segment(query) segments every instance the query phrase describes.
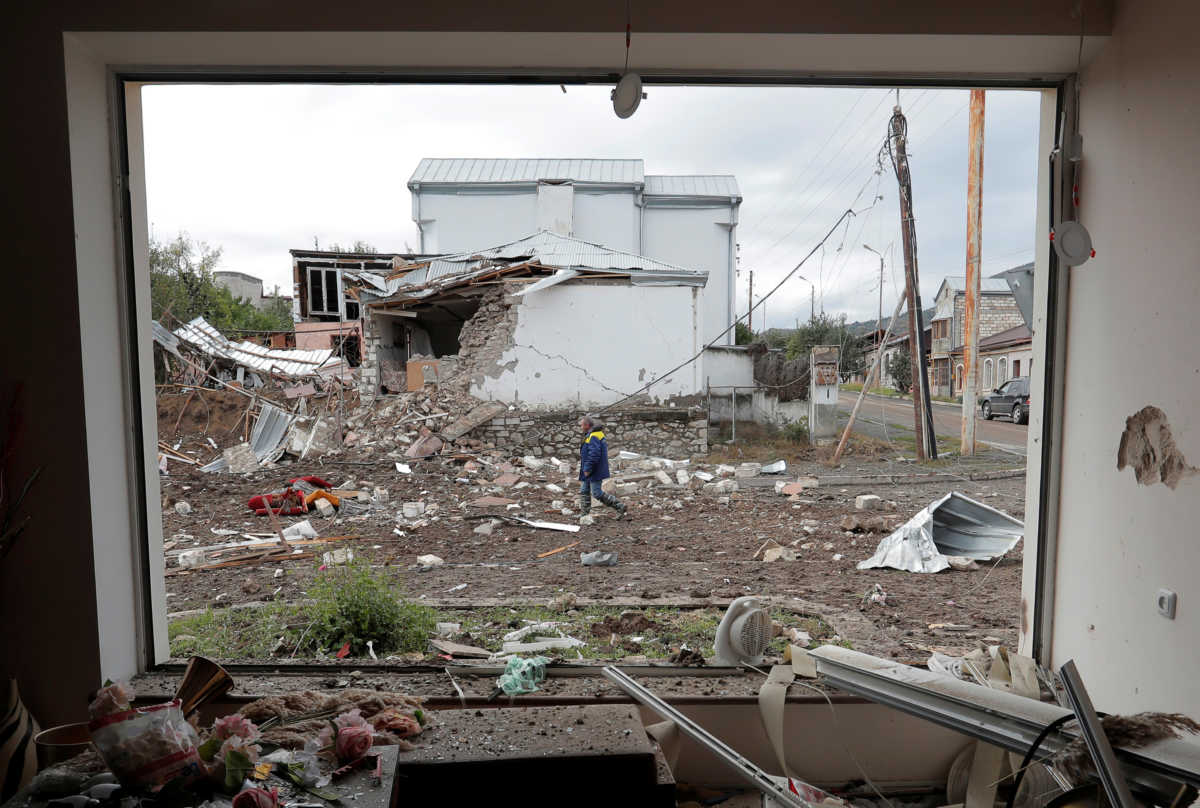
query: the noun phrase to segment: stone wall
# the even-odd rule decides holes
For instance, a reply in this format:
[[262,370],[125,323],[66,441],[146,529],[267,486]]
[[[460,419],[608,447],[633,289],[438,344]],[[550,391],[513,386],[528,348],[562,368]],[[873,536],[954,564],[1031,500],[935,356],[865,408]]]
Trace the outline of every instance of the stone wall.
[[[697,409],[660,408],[629,410],[605,414],[603,428],[611,456],[622,450],[674,459],[684,459],[696,454],[706,454],[708,449],[707,412]],[[485,448],[493,447],[514,455],[553,456],[566,460],[577,456],[581,439],[578,421],[585,413],[574,411],[551,412],[510,411],[471,431],[468,437],[483,441]]]
[[[1012,294],[981,294],[979,338],[982,339],[1023,324],[1024,320]],[[954,305],[953,326],[954,330],[951,349],[964,345],[965,341],[964,311],[965,307],[965,293],[959,293],[955,295]]]

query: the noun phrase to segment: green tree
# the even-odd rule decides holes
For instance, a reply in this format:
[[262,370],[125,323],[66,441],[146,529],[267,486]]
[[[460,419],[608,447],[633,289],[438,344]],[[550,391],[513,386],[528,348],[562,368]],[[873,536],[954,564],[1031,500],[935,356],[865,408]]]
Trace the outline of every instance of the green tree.
[[898,349],[887,361],[887,371],[898,391],[902,393],[908,393],[911,387],[912,375],[912,365],[910,353],[907,343],[902,343]]
[[352,245],[348,247],[343,246],[337,242],[332,243],[325,248],[327,252],[350,253],[377,254],[379,249],[365,241],[359,239],[354,241]]
[[287,301],[276,297],[265,311],[258,310],[249,300],[235,298],[229,290],[215,282],[213,274],[220,261],[222,250],[193,239],[186,233],[181,233],[173,240],[165,243],[151,238],[150,249],[151,310],[155,320],[162,319],[168,311],[174,321],[187,322],[200,315],[221,332],[254,331],[285,331],[293,328],[290,306]]
[[844,379],[863,371],[865,364],[865,345],[863,339],[854,335],[846,325],[844,314],[837,317],[824,313],[820,313],[807,323],[799,325],[787,342],[787,354],[790,359],[807,358],[812,347],[819,345],[837,345],[840,350],[839,367],[840,373]]
[[739,320],[735,325],[735,345],[749,345],[755,342],[755,336],[747,324]]

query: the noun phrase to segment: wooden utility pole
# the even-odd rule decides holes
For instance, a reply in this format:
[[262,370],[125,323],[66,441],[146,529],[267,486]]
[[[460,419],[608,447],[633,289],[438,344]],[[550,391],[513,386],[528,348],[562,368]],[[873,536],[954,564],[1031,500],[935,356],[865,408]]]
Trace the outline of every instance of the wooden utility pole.
[[815,322],[815,286],[810,286],[810,299],[811,303],[810,318],[810,323]]
[[753,283],[754,274],[753,270],[749,270],[749,304],[748,321],[747,325],[751,333],[753,333],[753,310],[754,306]]
[[917,460],[937,459],[937,453],[924,357],[923,315],[921,311],[910,171],[906,151],[907,122],[898,103],[889,124],[889,148],[899,187],[901,227],[905,267],[906,298],[908,306],[909,342],[912,371],[912,386],[914,405],[914,426]]
[[835,464],[839,461],[854,425],[858,413],[873,380],[882,375],[882,361],[887,341],[890,337],[895,323],[899,317],[901,309],[906,299],[906,295],[901,295],[897,302],[895,309],[880,343],[870,370],[865,380],[855,404],[850,414],[848,422],[832,458],[831,463]]
[[964,317],[964,382],[960,455],[974,456],[976,448],[976,409],[979,390],[979,365],[978,354],[981,293],[981,212],[983,169],[985,102],[985,90],[972,90],[970,96],[967,201],[966,270]]

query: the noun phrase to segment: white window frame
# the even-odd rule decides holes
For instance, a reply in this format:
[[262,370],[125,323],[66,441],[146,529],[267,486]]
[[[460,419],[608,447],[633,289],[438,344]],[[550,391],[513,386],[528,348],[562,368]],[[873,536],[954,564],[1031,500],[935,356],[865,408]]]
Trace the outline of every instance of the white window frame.
[[[337,315],[341,320],[344,308],[343,300],[344,296],[342,273],[338,267],[305,266],[307,289],[307,315]],[[321,282],[322,294],[325,305],[321,310],[313,307],[312,283],[313,273],[321,273],[322,283]],[[335,273],[336,283],[335,307],[331,309],[328,305],[328,290],[325,273]]]

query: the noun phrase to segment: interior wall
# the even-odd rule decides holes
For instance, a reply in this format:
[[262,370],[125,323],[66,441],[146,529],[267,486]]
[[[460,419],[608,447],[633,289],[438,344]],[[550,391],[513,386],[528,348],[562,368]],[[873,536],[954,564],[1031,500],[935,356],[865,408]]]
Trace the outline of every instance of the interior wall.
[[[640,287],[621,283],[609,285],[569,282],[535,292],[521,298],[512,346],[496,361],[496,376],[485,375],[481,383],[472,386],[472,393],[481,398],[520,403],[531,408],[589,407],[607,405],[633,392],[663,372],[683,362],[699,350],[695,287],[678,286]],[[693,363],[651,389],[650,395],[662,399],[702,392],[699,363]]]
[[[1096,257],[1070,272],[1068,348],[1053,647],[1055,665],[1074,657],[1098,709],[1109,711],[1166,710],[1200,715],[1200,643],[1200,546],[1195,529],[1200,477],[1185,478],[1174,491],[1163,484],[1138,485],[1131,469],[1117,471],[1117,451],[1126,418],[1150,404],[1166,413],[1178,449],[1193,463],[1200,463],[1200,371],[1197,364],[1196,306],[1200,299],[1200,244],[1195,233],[1197,189],[1200,185],[1200,162],[1195,159],[1195,137],[1200,128],[1200,54],[1193,35],[1200,27],[1200,6],[1186,0],[1151,0],[1118,4],[1111,44],[1082,74],[1080,104],[1084,154],[1080,181],[1082,220],[1092,234]],[[1162,587],[1178,592],[1177,617],[1169,621],[1156,612],[1156,592]]]

